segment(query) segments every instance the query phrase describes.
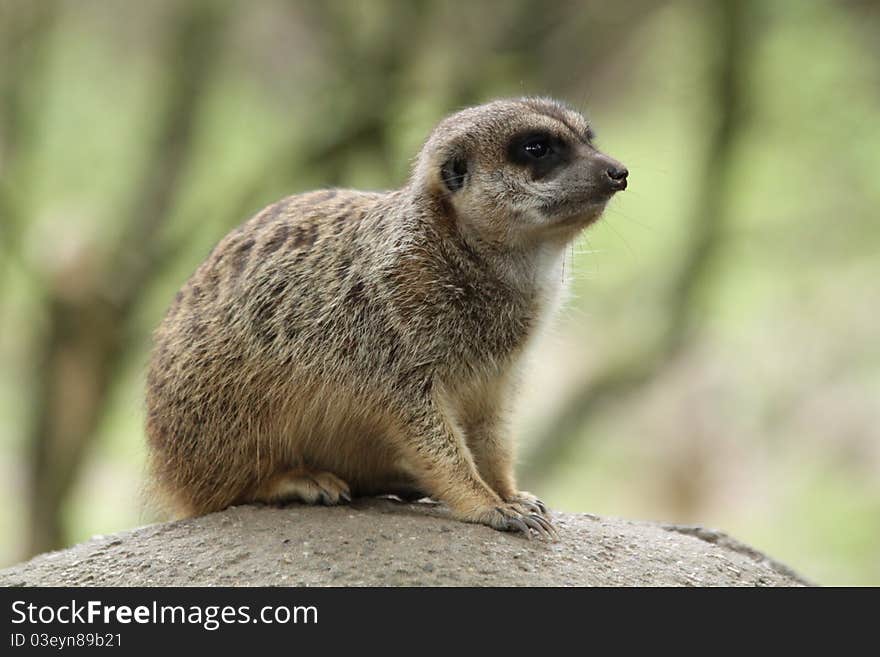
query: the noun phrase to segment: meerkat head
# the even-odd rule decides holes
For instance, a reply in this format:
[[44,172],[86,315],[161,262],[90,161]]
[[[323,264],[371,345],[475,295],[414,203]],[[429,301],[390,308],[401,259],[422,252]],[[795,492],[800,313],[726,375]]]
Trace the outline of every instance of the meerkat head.
[[436,196],[469,238],[499,245],[520,245],[550,240],[567,241],[600,216],[610,198],[617,192],[626,189],[628,172],[622,164],[597,150],[593,143],[594,135],[585,117],[555,100],[540,98],[524,98],[515,100],[502,100],[464,110],[449,117],[438,125],[426,142],[417,160],[412,181]]

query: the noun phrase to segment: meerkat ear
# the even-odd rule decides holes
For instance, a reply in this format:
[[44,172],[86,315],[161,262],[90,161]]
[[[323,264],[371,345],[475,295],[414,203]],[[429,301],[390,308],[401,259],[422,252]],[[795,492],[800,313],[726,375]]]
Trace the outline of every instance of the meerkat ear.
[[441,167],[441,177],[447,189],[453,193],[460,190],[464,186],[468,171],[468,162],[462,154],[456,153],[448,158]]

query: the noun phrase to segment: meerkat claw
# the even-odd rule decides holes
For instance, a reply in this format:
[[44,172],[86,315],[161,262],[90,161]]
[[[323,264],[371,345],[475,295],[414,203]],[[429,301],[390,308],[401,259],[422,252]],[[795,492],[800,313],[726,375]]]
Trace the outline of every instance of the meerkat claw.
[[555,541],[559,538],[556,530],[549,521],[538,513],[523,513],[517,509],[515,505],[508,507],[496,507],[495,511],[498,515],[487,523],[499,530],[519,533],[530,540],[533,532],[540,537]]
[[542,514],[546,512],[546,507],[535,502],[524,500],[516,500],[515,503],[524,507],[531,512],[538,514]]
[[538,520],[538,516],[536,514],[532,514],[525,517],[524,521],[529,527],[535,531],[540,535],[545,536],[549,535],[542,523]]
[[[527,538],[531,539],[529,528],[529,526],[525,520],[517,517],[505,516],[503,529],[507,531],[513,531],[521,533]],[[498,512],[501,512],[500,508]]]
[[527,509],[531,512],[544,516],[548,515],[548,508],[542,501],[530,493],[520,492],[512,497],[508,502],[519,505]]
[[548,538],[554,540],[558,540],[559,536],[554,526],[544,517],[538,514],[532,514],[530,517],[536,524],[540,526],[540,532]]

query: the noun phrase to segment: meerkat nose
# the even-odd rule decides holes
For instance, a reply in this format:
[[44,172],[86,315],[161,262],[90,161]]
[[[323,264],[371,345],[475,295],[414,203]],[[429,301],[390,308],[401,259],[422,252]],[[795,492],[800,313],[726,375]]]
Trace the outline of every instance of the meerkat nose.
[[606,169],[606,174],[612,182],[613,186],[619,190],[625,190],[627,185],[628,170],[624,167],[612,166]]

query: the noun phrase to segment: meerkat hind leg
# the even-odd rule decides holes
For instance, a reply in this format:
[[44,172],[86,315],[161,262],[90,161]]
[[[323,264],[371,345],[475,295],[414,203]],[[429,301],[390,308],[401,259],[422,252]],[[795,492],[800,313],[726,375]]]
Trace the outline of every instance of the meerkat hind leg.
[[347,483],[332,473],[301,467],[281,472],[273,476],[260,487],[251,500],[273,504],[295,501],[311,504],[336,505],[345,502],[351,502],[351,496],[350,489]]

